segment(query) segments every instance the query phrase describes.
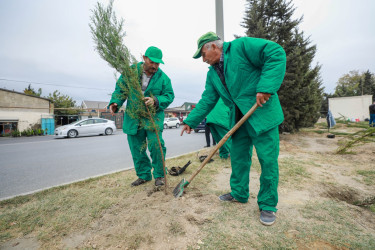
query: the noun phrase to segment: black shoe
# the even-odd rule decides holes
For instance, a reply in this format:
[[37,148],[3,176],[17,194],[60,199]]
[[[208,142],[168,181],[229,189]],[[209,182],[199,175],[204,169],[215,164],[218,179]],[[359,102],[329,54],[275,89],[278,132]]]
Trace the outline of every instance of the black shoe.
[[163,186],[164,184],[164,178],[160,177],[159,177],[155,179],[155,186]]
[[229,194],[226,194],[219,196],[219,199],[222,201],[237,202],[239,202],[230,194],[232,193],[227,193]]
[[147,180],[143,180],[145,179],[138,178],[137,180],[132,183],[131,182],[131,186],[138,186],[143,184],[149,181]]
[[260,221],[263,225],[270,226],[274,223],[276,219],[276,215],[274,211],[261,210],[260,215]]
[[206,145],[206,146],[203,147],[205,148],[210,147],[210,145]]

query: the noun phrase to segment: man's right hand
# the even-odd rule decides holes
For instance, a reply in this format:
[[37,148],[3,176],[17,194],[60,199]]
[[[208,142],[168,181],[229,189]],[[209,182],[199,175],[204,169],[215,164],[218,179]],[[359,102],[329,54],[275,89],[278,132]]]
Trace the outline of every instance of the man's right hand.
[[185,130],[187,134],[190,134],[192,130],[190,126],[186,124],[182,127],[181,133],[181,137],[183,134]]
[[117,105],[118,107],[117,103],[112,103],[109,107],[111,115],[114,116],[116,111],[117,111]]

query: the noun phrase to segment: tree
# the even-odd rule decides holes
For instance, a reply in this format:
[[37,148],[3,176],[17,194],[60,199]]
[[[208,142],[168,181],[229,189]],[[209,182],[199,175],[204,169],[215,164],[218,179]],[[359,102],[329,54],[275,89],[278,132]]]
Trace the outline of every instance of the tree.
[[58,115],[76,115],[79,113],[79,109],[74,109],[75,107],[76,102],[72,98],[67,95],[65,95],[61,94],[58,90],[55,90],[51,95],[51,92],[47,98],[51,100],[54,104],[55,110],[55,114]]
[[42,89],[40,88],[39,88],[37,93],[31,86],[31,84],[29,84],[27,88],[25,88],[23,92],[28,95],[30,95],[40,97],[42,93]]
[[374,75],[368,70],[360,74],[358,70],[353,70],[348,73],[340,77],[335,88],[334,96],[337,97],[353,96],[368,95],[375,95],[375,82]]
[[373,96],[373,100],[375,100],[375,78],[373,74],[368,70],[364,73],[363,74],[363,94],[366,95],[371,95]]
[[[92,12],[90,27],[93,39],[95,43],[97,52],[108,64],[119,72],[125,80],[126,84],[122,86],[123,94],[128,100],[131,99],[134,104],[126,109],[127,114],[134,119],[140,120],[140,126],[146,127],[155,132],[159,146],[163,167],[165,186],[164,190],[166,194],[168,188],[164,155],[161,145],[158,128],[153,117],[155,116],[156,110],[154,106],[146,106],[144,102],[144,95],[139,82],[140,73],[144,70],[141,68],[137,68],[137,61],[124,44],[123,39],[125,32],[123,31],[124,19],[118,19],[113,11],[113,0],[110,1],[107,7],[97,2],[96,8]],[[148,123],[145,121],[149,121],[149,126]]]
[[310,45],[310,38],[305,38],[304,33],[298,30],[298,25],[303,21],[302,17],[298,19],[291,19],[295,10],[293,5],[285,0],[248,0],[248,8],[246,9],[244,21],[242,25],[246,30],[246,35],[250,37],[262,38],[273,41],[281,45],[285,50],[287,57],[286,75],[278,93],[283,110],[285,118],[284,122],[280,125],[280,131],[287,131],[292,132],[297,130],[302,127],[312,126],[320,116],[320,109],[323,98],[323,91],[322,82],[320,76],[321,65],[311,66],[313,60],[316,52],[316,45]]
[[339,78],[334,94],[335,97],[356,96],[360,95],[362,94],[361,83],[362,75],[358,73],[360,72],[357,70],[353,70]]

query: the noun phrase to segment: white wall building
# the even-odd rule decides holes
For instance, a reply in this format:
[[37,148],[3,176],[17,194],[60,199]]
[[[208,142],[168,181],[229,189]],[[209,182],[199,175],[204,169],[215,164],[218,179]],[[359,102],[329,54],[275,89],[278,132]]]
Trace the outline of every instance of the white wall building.
[[42,124],[42,119],[52,119],[53,121],[54,105],[49,99],[40,97],[33,96],[22,93],[0,88],[0,133],[8,133],[12,131],[17,129],[21,131],[28,129],[35,125]]
[[342,118],[346,120],[349,119],[352,121],[358,120],[363,121],[367,118],[369,118],[369,107],[372,103],[372,95],[365,95],[361,96],[342,97],[334,98],[328,98],[329,109],[335,119]]

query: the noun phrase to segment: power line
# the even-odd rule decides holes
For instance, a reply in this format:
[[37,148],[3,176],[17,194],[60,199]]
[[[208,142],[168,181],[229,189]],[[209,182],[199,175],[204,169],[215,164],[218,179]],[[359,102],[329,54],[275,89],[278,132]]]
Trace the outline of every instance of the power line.
[[[78,86],[65,85],[61,84],[45,83],[29,81],[17,80],[12,79],[0,78],[0,81],[16,82],[21,83],[35,84],[52,86],[67,87],[71,88],[88,89],[98,90],[105,91],[114,91],[112,90],[100,88],[97,88]],[[175,99],[185,100],[189,101],[193,101],[191,100],[193,99],[188,97],[182,96],[175,96]],[[192,100],[194,101],[196,101],[196,100]]]
[[1,81],[16,82],[22,83],[35,84],[43,85],[54,86],[66,87],[73,88],[88,89],[99,90],[112,91],[108,89],[87,87],[79,86],[66,85],[60,84],[45,83],[29,81],[16,80],[10,79],[0,78]]

